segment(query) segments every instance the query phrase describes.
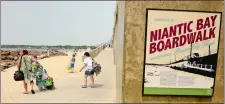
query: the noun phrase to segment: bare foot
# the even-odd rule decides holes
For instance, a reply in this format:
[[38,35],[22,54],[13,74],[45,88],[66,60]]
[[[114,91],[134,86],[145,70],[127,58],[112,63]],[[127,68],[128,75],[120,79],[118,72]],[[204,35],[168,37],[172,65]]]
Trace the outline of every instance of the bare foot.
[[94,85],[90,85],[91,88],[94,88]]
[[74,73],[74,71],[70,71],[72,72],[68,72],[70,73]]

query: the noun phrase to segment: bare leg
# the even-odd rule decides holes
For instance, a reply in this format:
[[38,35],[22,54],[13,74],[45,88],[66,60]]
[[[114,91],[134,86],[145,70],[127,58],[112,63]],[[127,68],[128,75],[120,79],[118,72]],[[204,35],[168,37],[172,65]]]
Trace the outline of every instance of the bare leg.
[[71,69],[70,73],[74,73],[74,68],[71,68]]
[[87,88],[87,76],[85,74],[84,78],[84,82],[85,84],[81,87],[83,88]]
[[34,82],[32,81],[30,82],[31,90],[33,90],[34,84]]
[[85,76],[84,79],[85,85],[87,85],[87,76]]
[[94,76],[92,75],[90,75],[91,82],[92,84],[92,88],[94,85]]
[[35,94],[34,89],[33,91],[34,82],[32,81],[30,82],[31,90],[32,94]]
[[27,87],[27,82],[26,84],[24,80],[24,90],[25,88],[24,94],[28,94]]

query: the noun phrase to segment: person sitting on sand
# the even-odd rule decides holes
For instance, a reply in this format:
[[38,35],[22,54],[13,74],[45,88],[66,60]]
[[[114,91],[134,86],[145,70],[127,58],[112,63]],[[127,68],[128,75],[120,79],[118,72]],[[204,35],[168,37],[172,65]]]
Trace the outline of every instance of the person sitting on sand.
[[76,59],[75,60],[76,53],[72,55],[72,58],[70,62],[70,71],[71,69],[70,73],[73,73],[74,71],[74,67]]
[[[24,87],[25,91],[24,94],[28,94],[28,88],[27,83],[30,83],[31,89],[32,94],[35,94],[35,91],[33,89],[34,84],[33,80],[35,79],[34,72],[32,70],[32,62],[37,62],[37,61],[33,56],[29,55],[28,56],[28,52],[27,50],[23,50],[22,52],[22,56],[20,58],[17,63],[17,68],[21,70],[23,72],[24,76]],[[20,62],[21,60],[21,64]]]

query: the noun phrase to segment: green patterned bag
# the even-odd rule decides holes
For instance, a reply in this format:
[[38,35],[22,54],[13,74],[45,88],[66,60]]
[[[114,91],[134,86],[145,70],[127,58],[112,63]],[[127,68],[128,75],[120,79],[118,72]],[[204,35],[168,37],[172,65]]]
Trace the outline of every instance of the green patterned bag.
[[53,84],[52,80],[47,79],[46,82],[46,86],[52,86]]

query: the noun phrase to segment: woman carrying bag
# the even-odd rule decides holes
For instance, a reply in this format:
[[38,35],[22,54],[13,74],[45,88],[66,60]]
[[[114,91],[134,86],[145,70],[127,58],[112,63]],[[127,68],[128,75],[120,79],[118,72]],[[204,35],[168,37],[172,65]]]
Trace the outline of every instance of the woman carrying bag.
[[[23,79],[24,83],[24,90],[25,88],[24,94],[28,94],[28,88],[27,84],[30,83],[31,89],[31,93],[34,94],[35,94],[34,90],[33,89],[34,84],[33,80],[35,79],[34,72],[32,70],[32,62],[37,62],[37,61],[33,56],[29,55],[28,56],[28,52],[27,50],[23,50],[23,54],[19,60],[18,59],[17,66],[18,70],[22,72],[24,76],[24,81]],[[15,75],[14,73],[14,77],[15,79]]]

